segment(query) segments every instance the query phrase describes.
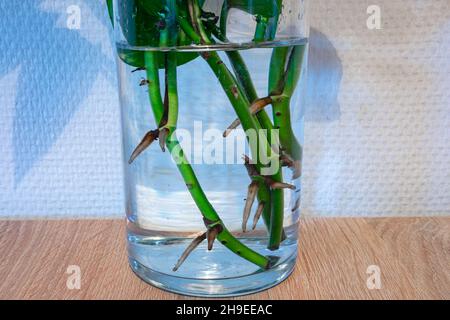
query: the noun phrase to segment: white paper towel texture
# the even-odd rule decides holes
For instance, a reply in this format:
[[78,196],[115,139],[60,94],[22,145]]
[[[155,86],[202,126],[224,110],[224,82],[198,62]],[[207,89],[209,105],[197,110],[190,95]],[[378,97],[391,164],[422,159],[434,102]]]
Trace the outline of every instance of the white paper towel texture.
[[[306,114],[303,202],[304,214],[319,216],[362,216],[449,215],[450,209],[450,0],[378,0],[372,1],[350,0],[316,0],[311,2],[311,47]],[[14,1],[0,0],[0,216],[13,218],[54,217],[117,217],[123,215],[119,113],[115,67],[107,15],[102,0],[53,0]],[[368,5],[377,5],[381,10],[382,30],[371,30],[366,26]],[[80,29],[67,29],[68,8],[75,5],[81,9]]]

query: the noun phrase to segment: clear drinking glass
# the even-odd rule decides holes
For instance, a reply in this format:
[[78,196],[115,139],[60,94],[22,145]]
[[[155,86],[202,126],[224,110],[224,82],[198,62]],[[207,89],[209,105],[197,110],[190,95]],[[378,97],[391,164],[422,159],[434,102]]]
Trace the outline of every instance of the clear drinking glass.
[[[114,7],[110,8],[115,28],[119,76],[124,158],[129,262],[134,272],[143,280],[157,287],[185,295],[220,297],[253,293],[276,285],[288,277],[294,268],[297,254],[298,226],[301,184],[301,165],[303,138],[303,108],[309,27],[307,19],[307,1],[293,0],[114,0]],[[184,254],[185,262],[178,261]]]

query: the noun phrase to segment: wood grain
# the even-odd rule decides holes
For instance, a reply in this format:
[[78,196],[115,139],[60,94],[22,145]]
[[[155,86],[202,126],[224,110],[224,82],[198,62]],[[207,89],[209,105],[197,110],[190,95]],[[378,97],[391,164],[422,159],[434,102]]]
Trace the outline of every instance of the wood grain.
[[[384,218],[376,219],[319,218],[302,220],[300,229],[301,235],[299,258],[295,271],[289,279],[273,289],[240,299],[450,299],[450,218]],[[79,220],[73,221],[62,220],[58,221],[0,221],[0,299],[187,299],[152,287],[137,279],[128,266],[124,238],[124,222],[119,220]],[[378,265],[381,270],[382,286],[380,290],[369,290],[366,285],[367,277],[366,270],[369,265]],[[66,285],[68,277],[66,270],[69,265],[78,265],[82,269],[81,290],[69,290]]]

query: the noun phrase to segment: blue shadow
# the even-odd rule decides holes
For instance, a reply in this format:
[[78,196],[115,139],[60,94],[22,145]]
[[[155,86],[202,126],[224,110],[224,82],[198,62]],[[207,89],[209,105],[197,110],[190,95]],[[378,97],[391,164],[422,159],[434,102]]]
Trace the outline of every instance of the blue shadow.
[[[39,9],[40,1],[0,1],[0,18],[2,22],[2,30],[0,38],[0,77],[20,66],[20,77],[16,93],[16,103],[13,126],[14,179],[16,187],[37,161],[47,153],[84,99],[89,95],[93,83],[101,71],[107,80],[115,83],[116,78],[114,61],[104,56],[99,45],[93,44],[81,37],[79,31],[56,27],[57,14],[45,12]],[[84,3],[104,24],[109,23],[106,10],[101,1],[88,1]]]

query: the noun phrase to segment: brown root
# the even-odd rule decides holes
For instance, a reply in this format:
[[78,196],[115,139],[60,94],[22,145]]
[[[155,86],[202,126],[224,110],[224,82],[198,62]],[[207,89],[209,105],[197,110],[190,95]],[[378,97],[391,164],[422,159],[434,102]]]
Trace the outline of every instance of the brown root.
[[209,229],[208,228],[207,235],[208,247],[208,251],[211,251],[213,248],[214,242],[216,239],[218,235],[222,230],[222,229],[221,225],[217,225],[213,227]]
[[263,201],[259,203],[257,210],[254,217],[253,222],[252,230],[255,230],[258,222],[264,210],[265,206],[265,202]]
[[293,170],[293,174],[292,179],[295,180],[301,177],[302,173],[302,165],[300,160],[296,160],[294,163]]
[[165,147],[167,138],[169,134],[169,129],[165,128],[164,128],[159,131],[159,141],[160,147],[163,152],[165,152]]
[[243,232],[247,232],[247,225],[251,210],[252,207],[259,189],[259,183],[255,181],[250,184],[248,188],[248,192],[243,216],[242,228]]
[[257,169],[255,165],[250,162],[252,162],[250,158],[246,155],[243,155],[244,164],[247,170],[249,177],[251,178],[255,177],[260,176]]
[[189,246],[188,246],[179,259],[173,269],[174,272],[176,272],[184,262],[195,249],[206,239],[207,233],[208,232],[205,232],[200,235],[193,239],[193,240]]
[[[256,100],[250,107],[250,111],[253,116],[263,110],[266,106],[270,105],[273,101],[271,97],[266,97]],[[228,137],[231,132],[237,128],[238,128],[241,123],[239,119],[235,119],[232,123],[225,131],[223,134],[224,138]]]
[[302,171],[301,161],[299,160],[293,160],[289,155],[285,154],[282,154],[280,158],[282,165],[290,168],[291,170],[292,168],[293,174],[292,179],[295,180],[301,177]]
[[288,154],[284,153],[280,156],[280,158],[281,162],[284,167],[292,168],[294,165],[294,161]]
[[293,185],[273,180],[271,177],[267,176],[263,176],[259,174],[257,170],[255,165],[251,163],[251,159],[246,155],[244,155],[243,158],[245,167],[246,167],[248,173],[251,178],[259,177],[263,179],[266,185],[267,185],[273,189],[287,189],[296,190],[296,187]]
[[241,120],[238,119],[234,120],[232,124],[227,128],[223,134],[224,139],[225,138],[229,136],[228,135],[240,125],[240,121]]
[[266,178],[266,180],[269,186],[273,189],[287,189],[296,190],[296,187],[293,185],[281,182],[274,181],[271,179],[270,178]]
[[129,160],[129,164],[132,164],[137,157],[146,149],[156,140],[158,139],[159,131],[160,130],[154,130],[147,133],[139,144],[133,152]]

